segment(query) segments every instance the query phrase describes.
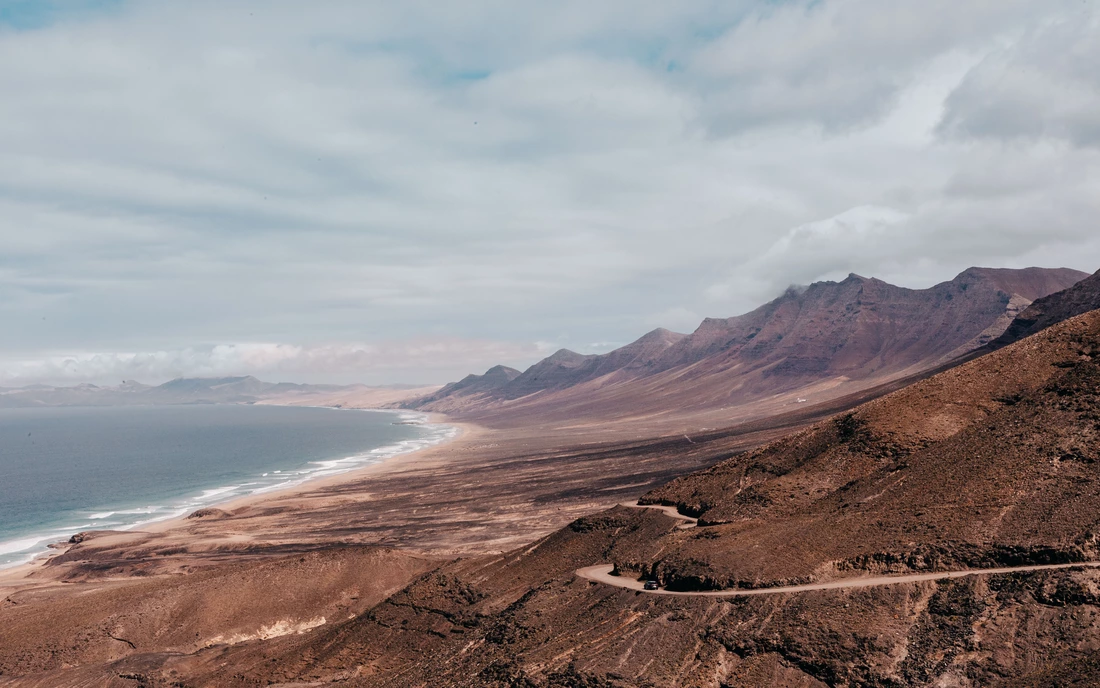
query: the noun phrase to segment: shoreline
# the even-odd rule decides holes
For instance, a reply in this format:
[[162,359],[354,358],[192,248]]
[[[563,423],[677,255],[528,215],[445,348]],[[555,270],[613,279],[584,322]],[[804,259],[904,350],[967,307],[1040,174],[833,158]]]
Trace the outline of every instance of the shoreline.
[[[404,452],[391,455],[383,460],[355,467],[338,473],[319,476],[277,489],[264,492],[237,496],[224,502],[209,505],[210,507],[230,511],[254,506],[267,500],[284,499],[312,490],[356,481],[367,476],[397,468],[397,463],[406,464],[411,459],[423,458],[422,455],[473,435],[477,426],[470,424],[450,421],[442,422],[431,420],[427,424],[453,427],[457,432],[434,443]],[[143,529],[144,532],[160,532],[170,529],[168,526],[186,523],[190,514],[184,514],[150,523],[152,527]],[[434,416],[442,421],[446,416],[436,413],[416,412],[429,418]],[[389,409],[350,409],[344,408],[339,410],[392,411]],[[116,531],[121,533],[139,531]]]
[[[344,483],[393,468],[400,458],[402,463],[411,458],[449,444],[472,433],[474,425],[451,422],[444,414],[401,409],[348,407],[315,405],[310,407],[332,410],[388,413],[400,418],[402,414],[414,414],[424,421],[392,424],[427,426],[446,431],[434,438],[424,437],[400,442],[416,442],[417,446],[386,455],[380,459],[342,469],[319,469],[317,475],[303,477],[288,484],[233,496],[223,501],[214,501],[175,510],[169,514],[117,528],[83,528],[67,534],[56,540],[44,538],[36,543],[35,547],[45,542],[45,550],[33,554],[29,560],[0,566],[0,589],[16,586],[42,568],[49,560],[66,552],[70,544],[69,539],[79,533],[92,532],[118,535],[164,532],[188,523],[191,514],[204,509],[234,510],[256,505],[267,500],[284,499],[306,491]],[[383,445],[354,456],[367,456],[371,453],[395,445]],[[288,408],[303,406],[288,404]]]

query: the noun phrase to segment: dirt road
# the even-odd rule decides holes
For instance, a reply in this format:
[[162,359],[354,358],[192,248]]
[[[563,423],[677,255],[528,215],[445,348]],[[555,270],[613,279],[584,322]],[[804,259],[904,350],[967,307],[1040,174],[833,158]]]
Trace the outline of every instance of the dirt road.
[[989,575],[1033,571],[1076,568],[1100,568],[1100,562],[1080,562],[1067,564],[1037,565],[987,569],[975,569],[958,571],[886,576],[851,578],[803,585],[768,588],[688,592],[663,590],[644,590],[642,581],[627,577],[611,575],[614,566],[604,564],[577,569],[576,574],[583,578],[605,584],[651,594],[682,596],[730,597],[793,593],[822,590],[869,587],[957,578],[975,575]]
[[[729,597],[792,593],[820,590],[869,587],[956,578],[974,575],[990,575],[1020,572],[1075,568],[1100,568],[1100,562],[1079,562],[1064,564],[1034,565],[989,569],[975,569],[947,572],[852,578],[803,585],[752,589],[741,589],[691,592],[687,591],[644,590],[644,582],[626,577],[612,575],[613,565],[603,564],[577,569],[576,574],[582,578],[618,587],[652,594],[690,596],[710,596]],[[678,528],[692,528],[697,526],[697,519],[679,514],[674,506],[628,504],[624,502],[623,507],[658,510],[673,518],[684,521]]]
[[685,522],[677,527],[681,529],[693,528],[697,526],[697,519],[680,514],[674,506],[654,505],[642,505],[634,503],[622,503],[621,506],[630,508],[641,509],[651,509],[661,511],[672,518]]

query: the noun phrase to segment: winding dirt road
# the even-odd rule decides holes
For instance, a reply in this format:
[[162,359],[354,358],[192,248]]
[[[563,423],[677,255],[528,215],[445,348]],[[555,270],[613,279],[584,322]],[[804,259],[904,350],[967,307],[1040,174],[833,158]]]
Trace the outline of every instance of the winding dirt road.
[[[947,579],[962,578],[967,576],[1078,568],[1100,568],[1100,562],[1080,562],[1062,564],[1032,565],[987,569],[973,569],[956,571],[869,577],[857,577],[804,585],[751,589],[740,589],[705,591],[694,591],[644,590],[644,582],[627,577],[612,575],[613,565],[603,564],[578,569],[575,574],[585,579],[622,588],[650,594],[680,596],[732,597],[795,593],[810,591],[870,587]],[[624,507],[659,510],[671,517],[684,521],[678,528],[692,528],[697,526],[697,520],[678,513],[675,507],[654,505],[622,504]]]
[[680,514],[674,506],[656,505],[645,505],[626,503],[622,503],[621,506],[629,508],[640,509],[651,509],[661,511],[672,518],[685,522],[677,527],[681,529],[693,528],[697,526],[697,519]]
[[605,584],[651,594],[680,596],[733,597],[794,593],[810,591],[881,586],[887,585],[958,578],[975,575],[989,575],[1033,571],[1078,568],[1100,568],[1100,562],[1082,562],[1067,564],[1037,565],[988,569],[977,569],[947,572],[870,577],[851,578],[803,585],[768,588],[707,591],[692,591],[644,590],[644,582],[625,577],[611,575],[614,566],[605,564],[578,569],[576,573],[579,577]]

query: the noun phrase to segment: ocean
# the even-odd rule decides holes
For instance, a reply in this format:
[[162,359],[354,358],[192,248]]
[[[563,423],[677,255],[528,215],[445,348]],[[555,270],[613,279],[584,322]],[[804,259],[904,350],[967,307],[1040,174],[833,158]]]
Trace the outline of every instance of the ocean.
[[20,564],[47,550],[46,546],[84,530],[108,529],[125,530],[246,495],[262,493],[368,465],[445,440],[457,431],[449,426],[427,424],[424,416],[415,413],[249,405],[177,405],[126,407],[69,407],[0,409],[0,568]]

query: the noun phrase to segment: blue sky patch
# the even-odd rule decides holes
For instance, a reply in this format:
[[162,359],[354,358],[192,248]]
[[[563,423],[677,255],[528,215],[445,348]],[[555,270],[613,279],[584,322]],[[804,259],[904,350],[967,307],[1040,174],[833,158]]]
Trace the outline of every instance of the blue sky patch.
[[125,4],[125,0],[0,0],[0,26],[6,26],[21,30],[29,30],[41,28],[68,19],[80,19],[116,11]]

